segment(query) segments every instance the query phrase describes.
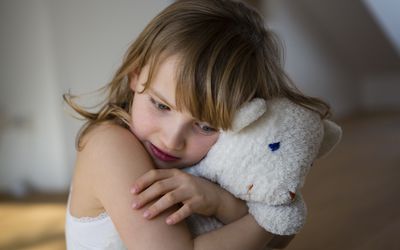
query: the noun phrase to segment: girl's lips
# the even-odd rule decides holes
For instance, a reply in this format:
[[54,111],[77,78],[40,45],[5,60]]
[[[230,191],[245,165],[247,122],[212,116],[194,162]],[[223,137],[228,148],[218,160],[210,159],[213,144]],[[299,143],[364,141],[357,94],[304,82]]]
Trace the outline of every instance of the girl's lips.
[[163,161],[167,162],[171,162],[174,161],[179,160],[179,158],[174,156],[170,155],[169,154],[164,152],[152,144],[150,142],[150,147],[152,154],[160,160]]

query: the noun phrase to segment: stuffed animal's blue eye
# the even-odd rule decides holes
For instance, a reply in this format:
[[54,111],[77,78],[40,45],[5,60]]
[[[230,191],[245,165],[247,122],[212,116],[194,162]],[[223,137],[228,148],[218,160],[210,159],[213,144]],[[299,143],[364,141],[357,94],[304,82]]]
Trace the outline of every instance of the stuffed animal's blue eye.
[[280,147],[280,142],[275,142],[277,143],[272,143],[268,145],[271,150],[271,151],[275,151],[279,149]]

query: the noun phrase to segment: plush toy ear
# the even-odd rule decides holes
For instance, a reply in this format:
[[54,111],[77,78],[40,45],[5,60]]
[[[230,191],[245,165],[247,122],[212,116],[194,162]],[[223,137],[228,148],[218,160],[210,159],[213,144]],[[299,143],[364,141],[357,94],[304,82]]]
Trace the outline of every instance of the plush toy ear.
[[233,132],[237,132],[244,128],[256,120],[260,117],[265,113],[267,108],[266,105],[266,101],[263,99],[259,98],[255,98],[252,100],[242,105],[236,113],[233,122],[232,130]]
[[323,120],[324,132],[324,136],[318,153],[317,158],[320,158],[325,156],[334,149],[335,146],[340,142],[342,135],[342,129],[335,123],[329,120],[325,119]]

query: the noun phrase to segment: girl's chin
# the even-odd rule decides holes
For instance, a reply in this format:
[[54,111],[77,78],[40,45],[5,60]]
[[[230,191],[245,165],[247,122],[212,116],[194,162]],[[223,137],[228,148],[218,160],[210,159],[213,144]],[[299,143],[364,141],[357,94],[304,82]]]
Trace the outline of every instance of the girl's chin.
[[167,162],[166,162],[156,159],[153,158],[153,162],[154,162],[156,168],[159,169],[169,169],[176,168],[181,169],[189,166],[182,163],[178,162],[171,163]]

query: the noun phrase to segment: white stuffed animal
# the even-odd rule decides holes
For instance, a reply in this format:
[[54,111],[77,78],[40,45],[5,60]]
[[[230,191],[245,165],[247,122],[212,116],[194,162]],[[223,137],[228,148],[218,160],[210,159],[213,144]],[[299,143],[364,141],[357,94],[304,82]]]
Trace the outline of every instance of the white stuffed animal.
[[[321,120],[319,114],[283,98],[279,98],[267,101],[257,98],[243,105],[235,115],[232,130],[221,132],[219,138],[202,161],[186,170],[190,173],[202,177],[217,183],[238,198],[246,201],[249,208],[249,212],[262,227],[273,234],[284,235],[296,234],[304,225],[306,217],[306,207],[299,190],[303,185],[307,174],[314,160],[329,153],[341,139],[341,128],[331,121],[325,119]],[[223,225],[216,218],[193,215],[187,220],[193,235],[199,235],[217,228]]]

